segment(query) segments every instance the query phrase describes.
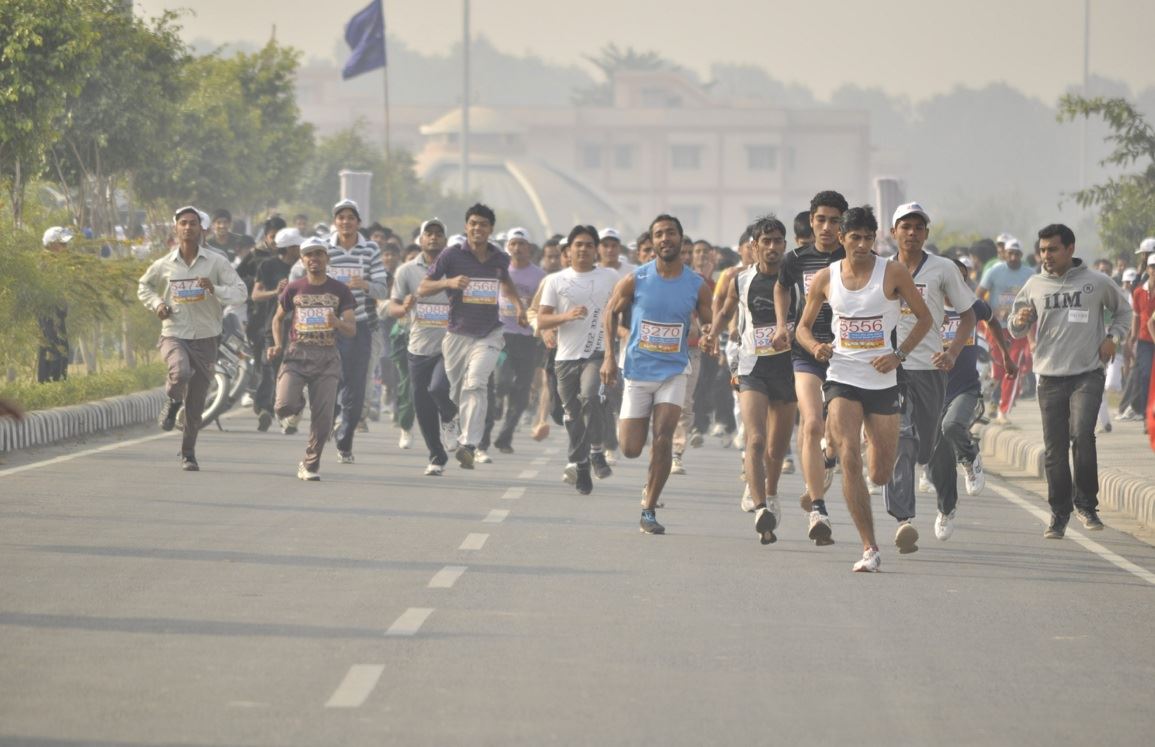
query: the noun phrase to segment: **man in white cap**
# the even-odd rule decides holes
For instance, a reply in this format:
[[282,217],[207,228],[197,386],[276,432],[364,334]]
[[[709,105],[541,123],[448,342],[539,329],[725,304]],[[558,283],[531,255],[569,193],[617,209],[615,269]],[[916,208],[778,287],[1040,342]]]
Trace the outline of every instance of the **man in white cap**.
[[1146,281],[1151,272],[1150,258],[1155,255],[1155,237],[1149,237],[1142,240],[1138,248],[1135,253],[1137,260],[1137,268],[1140,274],[1139,282],[1142,283]]
[[[948,374],[975,328],[974,304],[977,299],[965,282],[953,261],[927,252],[923,248],[929,235],[929,215],[918,202],[899,205],[893,214],[891,232],[898,248],[897,262],[903,264],[913,277],[915,286],[929,310],[934,324],[916,347],[899,356],[898,382],[901,407],[898,454],[893,475],[883,490],[886,509],[898,522],[895,543],[901,554],[916,552],[919,535],[911,520],[915,517],[916,464],[928,465],[941,434],[940,425],[944,406]],[[909,303],[903,302],[897,328],[897,337],[900,341],[912,334],[918,320]],[[948,306],[960,311],[956,336],[949,345],[944,346],[940,326]],[[941,498],[935,525],[936,534],[948,536],[953,528],[955,509],[942,505]]]
[[987,337],[992,353],[992,376],[1000,395],[995,421],[1002,424],[1009,423],[1009,415],[1019,388],[1019,380],[1031,369],[1031,355],[1029,342],[1026,338],[1014,339],[1007,330],[1008,319],[1015,298],[1028,279],[1036,273],[1023,263],[1023,250],[1018,239],[1008,236],[1003,249],[1004,261],[993,266],[983,274],[978,287],[978,295],[991,306],[995,318],[1002,326],[1002,333],[1008,345],[1017,375],[1007,375],[1010,368],[1004,360],[1001,351],[1003,347],[994,337],[993,331],[988,326]]
[[208,227],[207,216],[193,206],[185,206],[174,211],[175,233],[179,244],[177,248],[154,262],[138,281],[138,296],[144,305],[162,320],[160,351],[167,368],[166,393],[168,397],[159,418],[162,430],[172,430],[179,410],[184,407],[184,429],[180,455],[182,470],[199,471],[195,448],[208,388],[213,376],[225,306],[244,302],[247,296],[245,284],[224,256],[203,246],[203,236]]
[[[38,317],[38,323],[41,333],[41,341],[38,349],[37,372],[37,382],[42,383],[67,379],[67,369],[69,361],[70,349],[66,326],[68,308],[67,304],[62,302],[49,313]],[[63,253],[74,236],[73,232],[65,227],[54,226],[46,230],[43,236],[43,248],[51,254]]]
[[[274,239],[276,254],[259,264],[251,298],[253,304],[248,327],[249,337],[253,342],[253,354],[257,367],[257,382],[254,397],[254,407],[258,415],[258,431],[267,431],[273,420],[274,401],[277,373],[280,363],[279,359],[266,357],[265,350],[273,344],[272,327],[273,319],[277,309],[277,299],[287,286],[292,268],[300,258],[300,248],[304,238],[296,227],[288,227],[279,230]],[[294,422],[283,429],[287,431],[295,430]]]
[[604,227],[599,233],[599,242],[598,249],[600,262],[599,266],[611,269],[618,273],[619,277],[623,277],[637,268],[626,260],[621,258],[622,243],[620,234],[614,227]]

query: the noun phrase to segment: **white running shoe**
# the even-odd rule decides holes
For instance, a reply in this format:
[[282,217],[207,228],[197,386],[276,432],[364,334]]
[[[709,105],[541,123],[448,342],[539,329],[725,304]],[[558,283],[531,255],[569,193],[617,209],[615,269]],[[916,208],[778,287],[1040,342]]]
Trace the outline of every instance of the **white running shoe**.
[[569,461],[563,471],[562,481],[570,485],[575,485],[577,476],[577,464]]
[[447,422],[442,422],[440,428],[443,447],[446,451],[455,451],[459,445],[459,440],[460,430],[457,418]]
[[303,462],[298,463],[297,478],[304,481],[319,481],[320,479],[319,471],[309,471]]
[[852,570],[855,572],[878,572],[880,568],[880,551],[874,548],[864,550],[862,558],[853,565]]
[[398,444],[400,449],[410,449],[412,441],[411,431],[402,429],[400,433]]
[[430,463],[426,468],[424,472],[424,476],[443,476],[443,466]]
[[484,464],[491,464],[493,460],[484,450],[478,449],[475,454],[475,463]]
[[870,495],[881,495],[883,491],[884,486],[875,484],[868,478],[866,478],[866,484]]
[[338,451],[338,458],[337,460],[339,464],[353,464],[355,460],[352,452]]
[[777,523],[776,518],[766,505],[757,509],[755,513],[755,531],[760,537],[760,541],[763,545],[775,543],[777,539],[774,533]]
[[748,485],[744,490],[741,498],[740,505],[741,510],[748,513],[751,513],[755,511],[755,506]]
[[605,456],[605,460],[608,465],[612,466],[616,465],[618,461],[614,452],[614,451],[608,449],[603,452]]
[[809,511],[808,522],[808,538],[815,542],[816,545],[821,546],[833,544],[831,523],[829,517],[821,513],[817,509]]
[[241,399],[241,408],[248,408],[253,406],[254,402],[253,398],[250,394],[246,392]]
[[792,456],[787,455],[784,459],[781,472],[783,474],[793,474],[795,471],[795,464]]
[[710,436],[725,438],[726,434],[725,427],[720,423],[715,423],[709,432]]
[[919,538],[919,533],[909,519],[899,523],[894,540],[900,554],[908,554],[918,551],[917,543]]
[[985,472],[982,462],[981,453],[977,454],[972,464],[963,463],[964,471],[964,481],[967,494],[971,496],[977,495],[982,491],[985,486]]
[[949,514],[938,512],[935,522],[934,529],[936,538],[941,541],[946,541],[952,536],[954,529],[954,521],[956,514],[956,510],[952,510]]
[[927,469],[923,468],[920,472],[919,476],[918,487],[919,492],[934,495],[936,491],[933,485],[928,478]]
[[685,475],[686,473],[681,456],[675,455],[672,460],[672,466],[671,464],[670,474],[675,475]]

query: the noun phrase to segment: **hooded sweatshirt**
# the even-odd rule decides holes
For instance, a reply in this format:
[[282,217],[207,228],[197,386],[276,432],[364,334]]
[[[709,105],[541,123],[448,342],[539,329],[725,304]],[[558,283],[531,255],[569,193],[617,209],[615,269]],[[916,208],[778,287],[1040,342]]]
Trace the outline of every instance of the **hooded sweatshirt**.
[[[1013,322],[1018,310],[1028,305],[1034,308],[1038,325],[1032,370],[1043,376],[1074,376],[1105,367],[1099,357],[1099,349],[1108,333],[1117,341],[1126,339],[1131,320],[1130,303],[1110,277],[1086,267],[1081,260],[1076,259],[1064,275],[1058,276],[1042,273],[1028,279],[1014,300],[1009,329],[1013,337],[1021,338],[1027,335],[1031,325],[1020,327]],[[1107,329],[1108,316],[1111,324]]]

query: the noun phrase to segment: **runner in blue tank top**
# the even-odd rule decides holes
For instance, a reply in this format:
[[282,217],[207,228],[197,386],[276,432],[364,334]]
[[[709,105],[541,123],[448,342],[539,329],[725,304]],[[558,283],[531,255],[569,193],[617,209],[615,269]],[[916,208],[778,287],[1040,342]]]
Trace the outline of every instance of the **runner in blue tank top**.
[[[708,331],[711,318],[711,293],[700,276],[683,266],[681,258],[683,232],[680,222],[672,216],[659,215],[649,227],[657,257],[620,280],[610,300],[604,320],[607,341],[615,338],[620,318],[627,313],[630,319],[630,332],[625,353],[623,402],[619,420],[619,439],[622,455],[635,459],[645,446],[652,416],[654,433],[648,479],[643,495],[640,531],[660,535],[665,529],[656,520],[655,509],[671,469],[673,437],[685,397],[689,359],[687,343],[692,313],[696,310],[704,331]],[[618,375],[618,365],[614,356],[607,354],[602,367],[602,381],[608,387],[614,385]]]

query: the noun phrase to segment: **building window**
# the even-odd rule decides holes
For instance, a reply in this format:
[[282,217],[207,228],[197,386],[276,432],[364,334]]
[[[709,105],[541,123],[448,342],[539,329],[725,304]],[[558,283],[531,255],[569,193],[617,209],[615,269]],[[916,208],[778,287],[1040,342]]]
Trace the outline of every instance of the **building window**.
[[700,228],[703,210],[702,206],[698,205],[675,205],[670,207],[670,214],[679,219],[682,224],[684,231],[688,233],[697,232]]
[[671,168],[675,170],[699,170],[701,167],[702,146],[696,145],[673,145],[671,148]]
[[614,145],[614,167],[619,170],[628,170],[634,168],[634,158],[635,148],[631,145]]
[[582,168],[589,169],[600,169],[602,165],[602,147],[597,144],[581,144],[579,151],[579,163]]
[[747,164],[750,171],[772,171],[777,169],[778,165],[778,150],[776,146],[768,145],[746,145]]

